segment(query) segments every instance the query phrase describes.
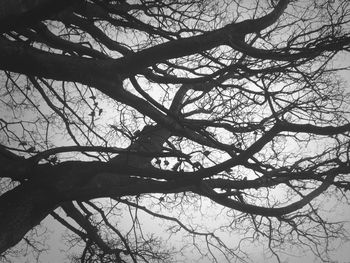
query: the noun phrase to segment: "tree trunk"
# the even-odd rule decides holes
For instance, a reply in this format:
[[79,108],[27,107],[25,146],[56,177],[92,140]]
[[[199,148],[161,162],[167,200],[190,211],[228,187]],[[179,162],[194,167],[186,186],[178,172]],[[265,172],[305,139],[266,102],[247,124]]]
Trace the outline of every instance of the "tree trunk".
[[45,189],[41,188],[36,185],[25,184],[17,187],[12,190],[7,192],[1,196],[0,201],[0,254],[19,242],[27,232],[37,225],[46,217],[48,213],[54,209],[57,204],[57,202],[53,196]]
[[48,165],[39,165],[32,173],[32,180],[16,187],[2,195],[0,198],[0,254],[19,242],[25,235],[29,231],[41,222],[46,216],[63,202],[78,200],[87,200],[100,197],[131,195],[147,192],[166,191],[172,188],[172,184],[167,184],[163,182],[151,181],[133,177],[123,173],[122,166],[133,166],[139,168],[149,168],[152,157],[142,157],[136,154],[137,151],[147,151],[152,152],[161,151],[162,146],[171,133],[166,129],[156,126],[145,127],[140,133],[138,137],[133,144],[129,147],[131,153],[127,154],[119,155],[108,163],[98,162],[84,162],[76,161],[63,163],[54,166]]

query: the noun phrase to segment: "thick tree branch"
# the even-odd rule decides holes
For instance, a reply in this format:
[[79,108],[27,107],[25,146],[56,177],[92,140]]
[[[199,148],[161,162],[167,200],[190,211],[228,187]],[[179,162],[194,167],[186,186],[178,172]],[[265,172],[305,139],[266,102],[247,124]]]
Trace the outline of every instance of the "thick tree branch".
[[0,2],[0,32],[10,31],[19,27],[30,25],[45,19],[59,12],[68,7],[79,4],[83,2],[82,0],[75,0],[71,1],[67,0],[58,1],[52,0],[4,0]]
[[334,135],[343,133],[350,132],[350,123],[339,126],[323,126],[323,127],[310,124],[300,124],[284,122],[281,122],[279,125],[283,131],[292,132],[306,133],[310,133],[320,135]]
[[[19,43],[0,38],[0,68],[6,70],[14,72],[57,80],[72,81],[92,86],[111,85],[118,88],[118,83],[120,83],[120,79],[118,76],[118,72],[111,72],[111,60],[99,60],[62,55],[42,51],[28,46],[23,43]],[[92,76],[91,72],[95,72]]]
[[[0,253],[14,245],[56,208],[61,206],[84,230],[77,230],[53,213],[59,220],[86,244],[81,261],[87,260],[86,256],[116,256],[118,262],[120,252],[134,261],[148,261],[139,244],[154,256],[147,239],[138,240],[139,217],[132,207],[177,224],[177,230],[183,228],[191,236],[205,239],[210,254],[214,255],[210,247],[236,255],[213,235],[194,230],[172,216],[148,210],[156,203],[160,211],[168,205],[184,208],[206,197],[221,205],[241,212],[240,223],[249,218],[254,225],[251,229],[268,240],[273,247],[286,241],[283,234],[304,236],[317,246],[320,239],[317,228],[326,233],[326,241],[330,237],[328,227],[313,206],[314,201],[331,186],[338,188],[337,199],[349,189],[350,155],[348,109],[345,95],[341,91],[343,85],[335,74],[336,52],[349,52],[349,4],[327,3],[326,11],[309,2],[302,5],[290,0],[272,1],[272,7],[266,2],[225,1],[217,6],[216,2],[190,1],[122,1],[88,0],[78,7],[80,1],[54,3],[50,0],[5,0],[0,5],[0,30],[6,30],[0,38],[0,69],[4,70],[2,78],[0,108],[5,110],[0,129],[4,146],[0,145],[1,182],[0,213]],[[119,209],[120,204],[99,207],[92,204],[94,198],[112,198],[130,206],[135,240],[127,234],[124,238],[107,215]],[[99,234],[90,210],[102,217],[101,228],[118,237],[113,242]],[[158,199],[151,199],[149,208],[141,201],[153,194],[162,194]],[[298,226],[298,222],[311,222],[310,231]],[[133,196],[140,204],[136,205],[125,201]],[[322,21],[313,15],[315,10],[322,14]],[[82,154],[91,159],[77,160]],[[280,189],[286,192],[274,195]],[[88,209],[81,203],[90,203]],[[233,229],[236,222],[228,226]],[[223,15],[230,10],[233,14]],[[15,10],[15,4],[22,8]],[[275,223],[281,223],[275,230]]]

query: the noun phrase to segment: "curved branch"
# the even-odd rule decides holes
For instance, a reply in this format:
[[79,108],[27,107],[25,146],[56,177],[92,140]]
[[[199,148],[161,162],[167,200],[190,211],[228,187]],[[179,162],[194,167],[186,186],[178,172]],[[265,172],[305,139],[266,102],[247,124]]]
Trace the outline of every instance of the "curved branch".
[[200,185],[200,189],[197,193],[207,197],[219,204],[245,213],[260,215],[265,216],[279,217],[293,212],[302,208],[309,203],[318,196],[328,189],[329,186],[332,185],[334,179],[336,175],[334,174],[329,174],[324,180],[322,184],[319,187],[303,197],[302,199],[284,207],[274,208],[269,208],[258,206],[236,201],[232,199],[224,197],[215,192],[212,188],[208,187],[204,182]]

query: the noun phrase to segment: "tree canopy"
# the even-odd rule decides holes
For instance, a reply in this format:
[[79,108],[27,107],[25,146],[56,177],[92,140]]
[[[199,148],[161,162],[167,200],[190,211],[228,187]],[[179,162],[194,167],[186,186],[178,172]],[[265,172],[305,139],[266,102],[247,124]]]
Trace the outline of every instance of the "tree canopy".
[[42,238],[34,232],[45,218],[51,217],[67,229],[66,238],[68,245],[81,247],[69,256],[71,262],[174,262],[204,259],[210,262],[250,262],[249,246],[263,246],[265,254],[281,262],[286,251],[292,253],[310,249],[321,260],[330,260],[330,248],[347,238],[345,223],[332,217],[332,209],[338,205],[348,205],[350,182],[350,125],[348,84],[344,78],[349,72],[350,30],[350,2],[338,0],[255,0],[249,1],[229,0],[95,0],[55,1],[8,0],[0,2],[0,94],[0,193],[0,250],[2,259],[8,260],[29,248],[37,254],[43,251]]

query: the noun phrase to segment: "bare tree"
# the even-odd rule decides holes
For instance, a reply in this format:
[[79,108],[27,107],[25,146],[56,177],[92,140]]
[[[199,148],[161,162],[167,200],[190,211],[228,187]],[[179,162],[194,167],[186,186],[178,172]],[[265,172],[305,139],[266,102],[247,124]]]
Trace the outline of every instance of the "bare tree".
[[[278,261],[286,247],[309,249],[322,260],[329,260],[329,249],[332,243],[347,237],[342,223],[333,220],[325,204],[346,204],[350,185],[350,142],[349,101],[343,76],[349,69],[345,59],[350,49],[350,5],[348,1],[311,0],[247,1],[158,0],[112,1],[95,0],[77,1],[22,1],[1,1],[0,67],[1,71],[0,166],[1,181],[0,212],[0,250],[5,260],[17,247],[28,246],[41,253],[40,238],[34,238],[31,231],[49,215],[69,230],[69,243],[82,245],[81,254],[71,256],[72,262],[163,262],[179,260],[180,255],[190,250],[211,261],[249,261],[249,256],[244,249],[244,242],[262,243]],[[146,216],[163,222],[164,233],[159,233],[157,225],[151,228],[144,227]],[[228,238],[231,233],[239,234],[240,242],[231,242]],[[165,245],[168,238],[183,238],[181,242]],[[14,2],[23,8],[14,9]]]

